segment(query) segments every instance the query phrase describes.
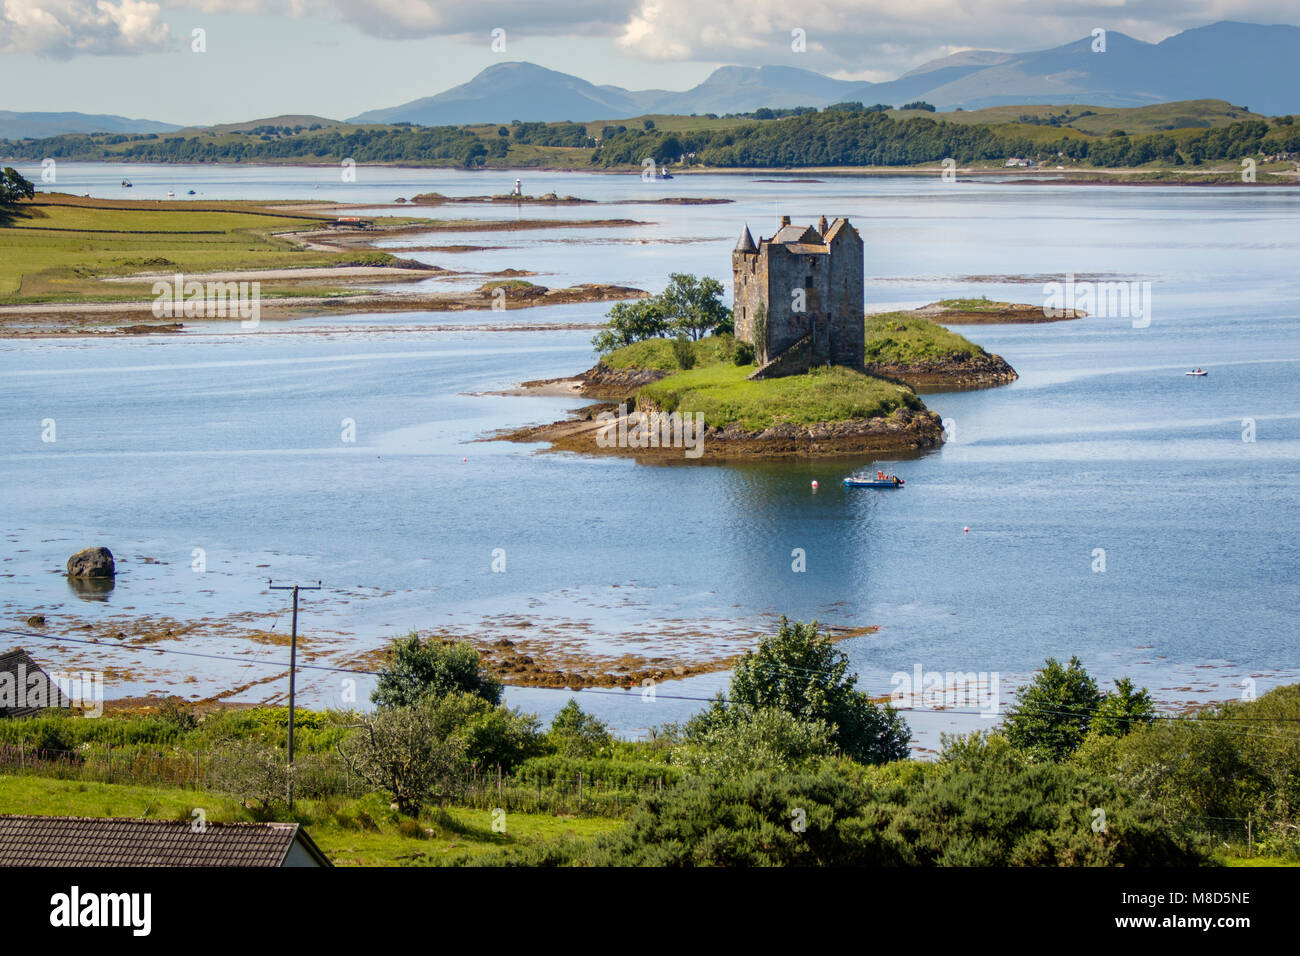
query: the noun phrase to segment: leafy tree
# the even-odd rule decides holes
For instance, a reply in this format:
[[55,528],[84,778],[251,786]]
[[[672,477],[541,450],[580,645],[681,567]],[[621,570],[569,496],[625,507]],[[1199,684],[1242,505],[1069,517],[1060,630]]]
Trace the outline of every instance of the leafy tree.
[[900,108],[903,110],[920,110],[934,113],[937,109],[931,104],[925,101],[919,100],[905,104]]
[[593,338],[593,345],[597,352],[604,353],[644,339],[664,336],[668,330],[668,320],[660,296],[645,299],[616,303],[607,314],[610,324]]
[[390,794],[400,813],[417,817],[423,805],[449,797],[466,767],[466,739],[457,726],[457,718],[463,712],[456,698],[427,699],[414,706],[387,707],[366,718],[358,731],[337,746],[338,752],[353,773],[368,784]]
[[724,290],[722,284],[716,279],[707,276],[701,279],[691,274],[671,273],[668,285],[660,296],[664,313],[672,330],[693,340],[697,340],[716,330],[722,325],[730,322],[731,314],[721,300]]
[[27,180],[15,169],[11,167],[4,167],[0,175],[0,209],[12,207],[22,200],[30,200],[35,196],[35,190],[33,184]]
[[910,732],[893,707],[873,703],[868,695],[855,689],[857,676],[848,673],[848,656],[835,650],[828,637],[819,633],[817,622],[792,624],[782,617],[777,634],[763,639],[756,650],[747,652],[734,669],[727,695],[730,707],[720,701],[687,724],[690,736],[708,735],[715,726],[735,721],[746,707],[754,709],[776,708],[804,722],[822,722],[831,728],[830,742],[848,757],[862,763],[882,763],[907,757]]
[[1104,694],[1093,715],[1089,728],[1091,733],[1117,737],[1122,737],[1137,727],[1150,725],[1155,720],[1155,709],[1146,688],[1135,690],[1132,680],[1126,677],[1115,681],[1115,691]]
[[1017,704],[1008,712],[1003,733],[1013,745],[1026,751],[1036,759],[1058,761],[1074,752],[1087,734],[1090,722],[1102,696],[1094,679],[1088,674],[1077,657],[1072,657],[1067,667],[1050,657],[1030,683],[1017,689]]
[[547,734],[547,739],[557,754],[566,757],[592,757],[611,744],[612,738],[608,726],[593,715],[584,713],[575,699],[571,698],[556,715]]
[[421,640],[417,632],[412,632],[405,637],[393,639],[386,665],[381,669],[376,688],[370,698],[381,708],[413,706],[429,698],[438,698],[457,691],[477,695],[494,706],[501,701],[502,684],[483,662],[477,649],[467,641],[443,642],[435,639]]
[[441,721],[447,732],[458,734],[464,741],[465,760],[484,769],[497,766],[508,771],[528,758],[544,754],[544,739],[540,732],[540,721],[535,715],[499,705],[494,706],[479,695],[454,692],[435,699]]

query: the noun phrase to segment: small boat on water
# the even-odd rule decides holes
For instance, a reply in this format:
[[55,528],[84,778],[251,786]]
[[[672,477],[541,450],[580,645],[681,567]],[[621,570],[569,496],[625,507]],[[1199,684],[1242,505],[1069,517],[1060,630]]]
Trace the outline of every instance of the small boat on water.
[[187,191],[187,195],[191,196],[196,195],[196,191],[192,189],[191,189]]
[[1209,375],[1207,371],[1198,367],[1196,369],[1185,372],[1184,374],[1188,376],[1204,376]]
[[905,480],[895,475],[890,475],[878,470],[875,476],[863,476],[857,475],[845,477],[842,484],[847,487],[860,487],[893,489],[900,488],[905,484]]
[[174,198],[175,194],[174,191],[169,190],[167,193],[167,197],[170,198]]
[[132,183],[127,179],[123,179],[121,182],[121,186],[124,188],[132,188]]

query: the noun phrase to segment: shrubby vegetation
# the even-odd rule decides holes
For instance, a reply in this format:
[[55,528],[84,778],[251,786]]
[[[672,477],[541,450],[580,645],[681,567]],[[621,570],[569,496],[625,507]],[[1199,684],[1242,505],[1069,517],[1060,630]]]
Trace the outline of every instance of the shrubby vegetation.
[[[526,865],[1171,865],[1202,864],[1245,833],[1231,828],[1251,819],[1255,843],[1272,855],[1298,855],[1300,815],[1300,685],[1279,688],[1256,700],[1223,703],[1186,716],[1156,716],[1146,690],[1123,678],[1104,691],[1078,660],[1051,660],[1018,691],[1003,728],[944,739],[937,761],[907,760],[908,729],[900,715],[857,690],[846,660],[816,625],[784,621],[737,664],[726,692],[690,721],[658,728],[646,742],[622,741],[571,698],[545,729],[536,717],[500,704],[500,689],[471,645],[398,638],[390,650],[373,714],[298,711],[294,791],[313,802],[309,818],[359,832],[392,832],[395,840],[428,840],[433,832],[466,832],[449,810],[467,803],[517,813],[563,806],[566,814],[607,814],[627,821],[611,831],[609,821],[544,842],[509,840],[473,860],[446,853],[439,861]],[[200,713],[173,699],[148,716],[83,719],[69,714],[0,721],[0,748],[8,772],[105,780],[88,774],[96,757],[114,753],[107,781],[195,787],[227,794],[256,819],[286,819],[285,710],[279,707]],[[57,760],[33,748],[57,744]]]

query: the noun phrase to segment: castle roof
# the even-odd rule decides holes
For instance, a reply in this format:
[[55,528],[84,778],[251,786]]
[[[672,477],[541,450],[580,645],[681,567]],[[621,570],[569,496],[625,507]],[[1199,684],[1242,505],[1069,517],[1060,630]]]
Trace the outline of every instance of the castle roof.
[[803,227],[792,225],[783,225],[772,238],[771,242],[778,244],[791,244],[796,243],[821,244],[821,238],[813,227]]
[[758,251],[752,236],[746,225],[735,248],[736,251],[748,253]]

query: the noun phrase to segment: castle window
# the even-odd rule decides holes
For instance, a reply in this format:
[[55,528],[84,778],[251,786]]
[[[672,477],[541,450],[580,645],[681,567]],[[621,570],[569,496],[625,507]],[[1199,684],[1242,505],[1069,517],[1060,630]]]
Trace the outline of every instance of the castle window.
[[813,277],[810,275],[805,278],[805,289],[812,289],[813,283]]

